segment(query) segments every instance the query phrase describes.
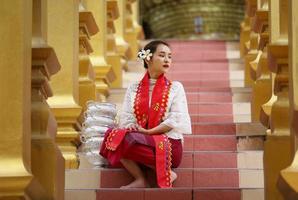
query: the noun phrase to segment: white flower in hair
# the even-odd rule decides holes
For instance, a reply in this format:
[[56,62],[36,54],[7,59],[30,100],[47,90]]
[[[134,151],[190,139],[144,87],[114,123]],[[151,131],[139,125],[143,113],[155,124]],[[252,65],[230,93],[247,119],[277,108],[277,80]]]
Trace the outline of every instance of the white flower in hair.
[[150,60],[152,55],[154,54],[150,53],[150,49],[145,50],[143,49],[138,52],[138,57],[143,60],[147,59],[145,60],[149,61]]

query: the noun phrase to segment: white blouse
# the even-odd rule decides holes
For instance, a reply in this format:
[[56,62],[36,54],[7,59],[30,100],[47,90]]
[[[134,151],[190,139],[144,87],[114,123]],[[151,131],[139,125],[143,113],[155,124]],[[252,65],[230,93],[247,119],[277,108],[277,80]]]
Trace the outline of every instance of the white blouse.
[[[183,134],[191,134],[191,122],[188,110],[187,102],[185,92],[182,84],[177,81],[173,81],[172,84],[169,95],[168,104],[165,115],[161,124],[167,125],[173,129],[166,133],[169,138],[176,139],[183,139]],[[137,124],[133,109],[135,96],[136,96],[137,89],[139,82],[137,82],[130,85],[127,89],[124,99],[122,111],[120,114],[120,127],[127,127],[133,124]],[[149,106],[151,101],[152,91],[156,81],[155,79],[150,79],[150,87],[149,89],[150,99]]]

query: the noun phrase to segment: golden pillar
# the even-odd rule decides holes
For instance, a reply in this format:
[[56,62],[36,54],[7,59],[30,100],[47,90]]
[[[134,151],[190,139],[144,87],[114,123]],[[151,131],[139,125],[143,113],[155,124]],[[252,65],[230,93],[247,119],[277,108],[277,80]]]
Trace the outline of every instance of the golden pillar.
[[269,125],[271,130],[266,136],[264,147],[264,166],[265,188],[265,200],[278,199],[284,199],[276,187],[280,171],[289,165],[291,161],[290,150],[289,111],[289,102],[288,95],[289,91],[288,68],[288,14],[288,5],[287,1],[271,0],[270,4],[271,16],[274,21],[271,25],[270,29],[275,32],[271,36],[271,41],[268,45],[268,55],[269,69],[276,74],[274,81],[274,89],[273,91],[276,96],[276,100],[272,105]]
[[253,26],[253,30],[259,34],[258,48],[259,50],[258,55],[255,61],[251,62],[251,76],[255,81],[252,87],[253,91],[252,92],[252,99],[251,103],[252,117],[252,122],[257,122],[260,120],[260,116],[261,106],[269,100],[271,96],[271,81],[270,72],[268,68],[267,57],[267,49],[266,45],[267,45],[269,39],[268,26],[268,1],[264,1],[258,0],[258,8],[255,14]]
[[121,88],[122,86],[122,73],[121,56],[117,51],[116,41],[115,36],[116,29],[115,28],[115,21],[119,16],[118,1],[116,0],[107,0],[107,63],[111,65],[113,70],[115,74],[115,80],[111,83],[111,87],[116,88]]
[[32,18],[32,0],[25,1],[13,0],[1,1],[0,12],[1,17],[0,22],[1,26],[0,30],[0,34],[2,38],[0,50],[0,85],[1,89],[0,98],[0,103],[1,109],[0,116],[1,134],[0,157],[0,198],[7,199],[31,199],[28,195],[26,190],[32,178],[31,171],[31,141],[30,110],[31,104],[30,102],[31,96],[30,92],[31,88],[31,40]]
[[136,60],[137,58],[137,54],[139,50],[139,43],[138,41],[139,37],[139,33],[140,29],[135,25],[137,24],[133,14],[133,3],[136,1],[134,0],[128,0],[126,4],[126,9],[125,18],[126,16],[125,23],[125,40],[130,44],[131,52],[131,60]]
[[56,120],[46,101],[48,97],[52,96],[52,90],[49,84],[50,77],[60,70],[60,65],[53,48],[47,45],[47,0],[33,0],[33,16],[32,49],[32,70],[31,74],[32,78],[31,103],[31,123],[32,137],[31,141],[32,171],[34,177],[31,183],[33,187],[28,191],[34,199],[64,199],[64,184],[65,162],[60,150],[55,142],[57,130],[57,125]]
[[76,154],[77,148],[77,144],[80,128],[78,118],[82,110],[82,108],[78,105],[79,99],[78,90],[79,92],[79,76],[79,41],[79,2],[76,0],[49,0],[48,3],[48,44],[54,48],[61,66],[60,72],[52,78],[51,85],[53,89],[54,97],[49,98],[48,102],[53,111],[58,123],[58,133],[56,139],[65,159],[65,168],[78,168],[79,164],[78,154]]
[[298,87],[298,71],[297,58],[298,60],[297,52],[298,48],[297,27],[298,23],[297,18],[297,12],[298,2],[295,0],[289,0],[289,24],[289,44],[291,44],[289,51],[289,107],[290,113],[289,121],[290,129],[291,151],[290,155],[292,163],[286,168],[281,171],[278,182],[278,187],[284,198],[288,200],[293,200],[298,199],[298,152],[297,154],[298,128],[297,124],[298,116],[298,93],[297,95]]
[[[99,30],[92,13],[84,8],[82,4],[80,4],[79,21],[79,104],[85,111],[86,107],[86,102],[90,100],[96,100],[96,96],[95,73],[92,64],[90,60],[89,55],[93,50],[90,41],[91,36],[95,35]],[[80,120],[83,120],[82,114]]]
[[[247,41],[243,44],[244,46],[243,54],[245,64],[245,68],[244,73],[245,73],[244,77],[245,81],[245,85],[246,87],[250,87],[253,85],[254,81],[250,75],[250,62],[256,60],[259,53],[258,48],[259,35],[253,31],[251,26],[248,37],[248,41]],[[252,26],[252,22],[254,16],[257,8],[257,0],[246,0],[246,15],[248,16],[249,20],[248,25]]]
[[251,28],[250,21],[251,21],[249,16],[247,15],[246,14],[244,19],[242,23],[241,21],[240,28],[241,28],[240,35],[240,55],[242,59],[247,53],[247,49],[245,48],[245,44],[250,40],[250,36]]
[[93,52],[90,55],[91,62],[93,66],[95,73],[95,80],[97,95],[97,99],[102,101],[106,101],[106,98],[109,94],[109,86],[115,79],[115,74],[111,66],[107,62],[106,53],[107,55],[107,4],[106,0],[83,0],[82,2],[85,7],[88,11],[91,11],[95,19],[96,23],[99,27],[100,31],[91,38],[91,44],[93,48]]
[[133,24],[138,34],[137,36],[138,42],[139,44],[140,40],[146,39],[145,38],[144,32],[142,26],[140,26],[139,21],[140,21],[139,18],[139,10],[140,6],[139,4],[139,0],[135,0],[134,2],[133,0],[132,6],[133,22]]
[[115,35],[117,50],[121,57],[121,63],[122,69],[127,70],[127,59],[130,59],[132,55],[132,53],[128,43],[125,41],[124,37],[125,29],[126,9],[126,1],[128,0],[118,0],[119,13],[119,17],[115,20],[115,27],[116,31]]

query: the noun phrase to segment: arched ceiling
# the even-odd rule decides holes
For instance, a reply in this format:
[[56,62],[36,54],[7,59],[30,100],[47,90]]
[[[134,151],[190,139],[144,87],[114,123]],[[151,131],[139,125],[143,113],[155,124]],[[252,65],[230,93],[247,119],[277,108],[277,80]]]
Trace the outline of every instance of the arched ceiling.
[[194,38],[199,37],[223,39],[237,39],[239,36],[239,26],[244,16],[244,8],[245,0],[140,0],[140,15],[147,38]]

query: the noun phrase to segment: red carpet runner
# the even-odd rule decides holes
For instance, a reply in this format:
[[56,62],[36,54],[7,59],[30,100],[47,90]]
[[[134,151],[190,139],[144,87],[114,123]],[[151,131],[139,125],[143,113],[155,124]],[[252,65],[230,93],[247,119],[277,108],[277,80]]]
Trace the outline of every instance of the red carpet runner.
[[177,80],[183,83],[187,94],[189,110],[191,115],[193,135],[185,136],[184,156],[180,168],[176,169],[178,176],[173,189],[133,189],[129,190],[117,189],[122,185],[127,184],[133,179],[122,169],[106,169],[102,170],[101,179],[101,188],[97,192],[97,200],[116,200],[120,199],[133,200],[157,200],[161,199],[180,200],[241,200],[241,193],[239,187],[239,176],[237,166],[237,151],[236,128],[233,122],[232,96],[229,84],[229,76],[228,61],[226,58],[226,50],[224,42],[210,41],[171,41],[173,56],[173,65],[168,76],[171,80]]

